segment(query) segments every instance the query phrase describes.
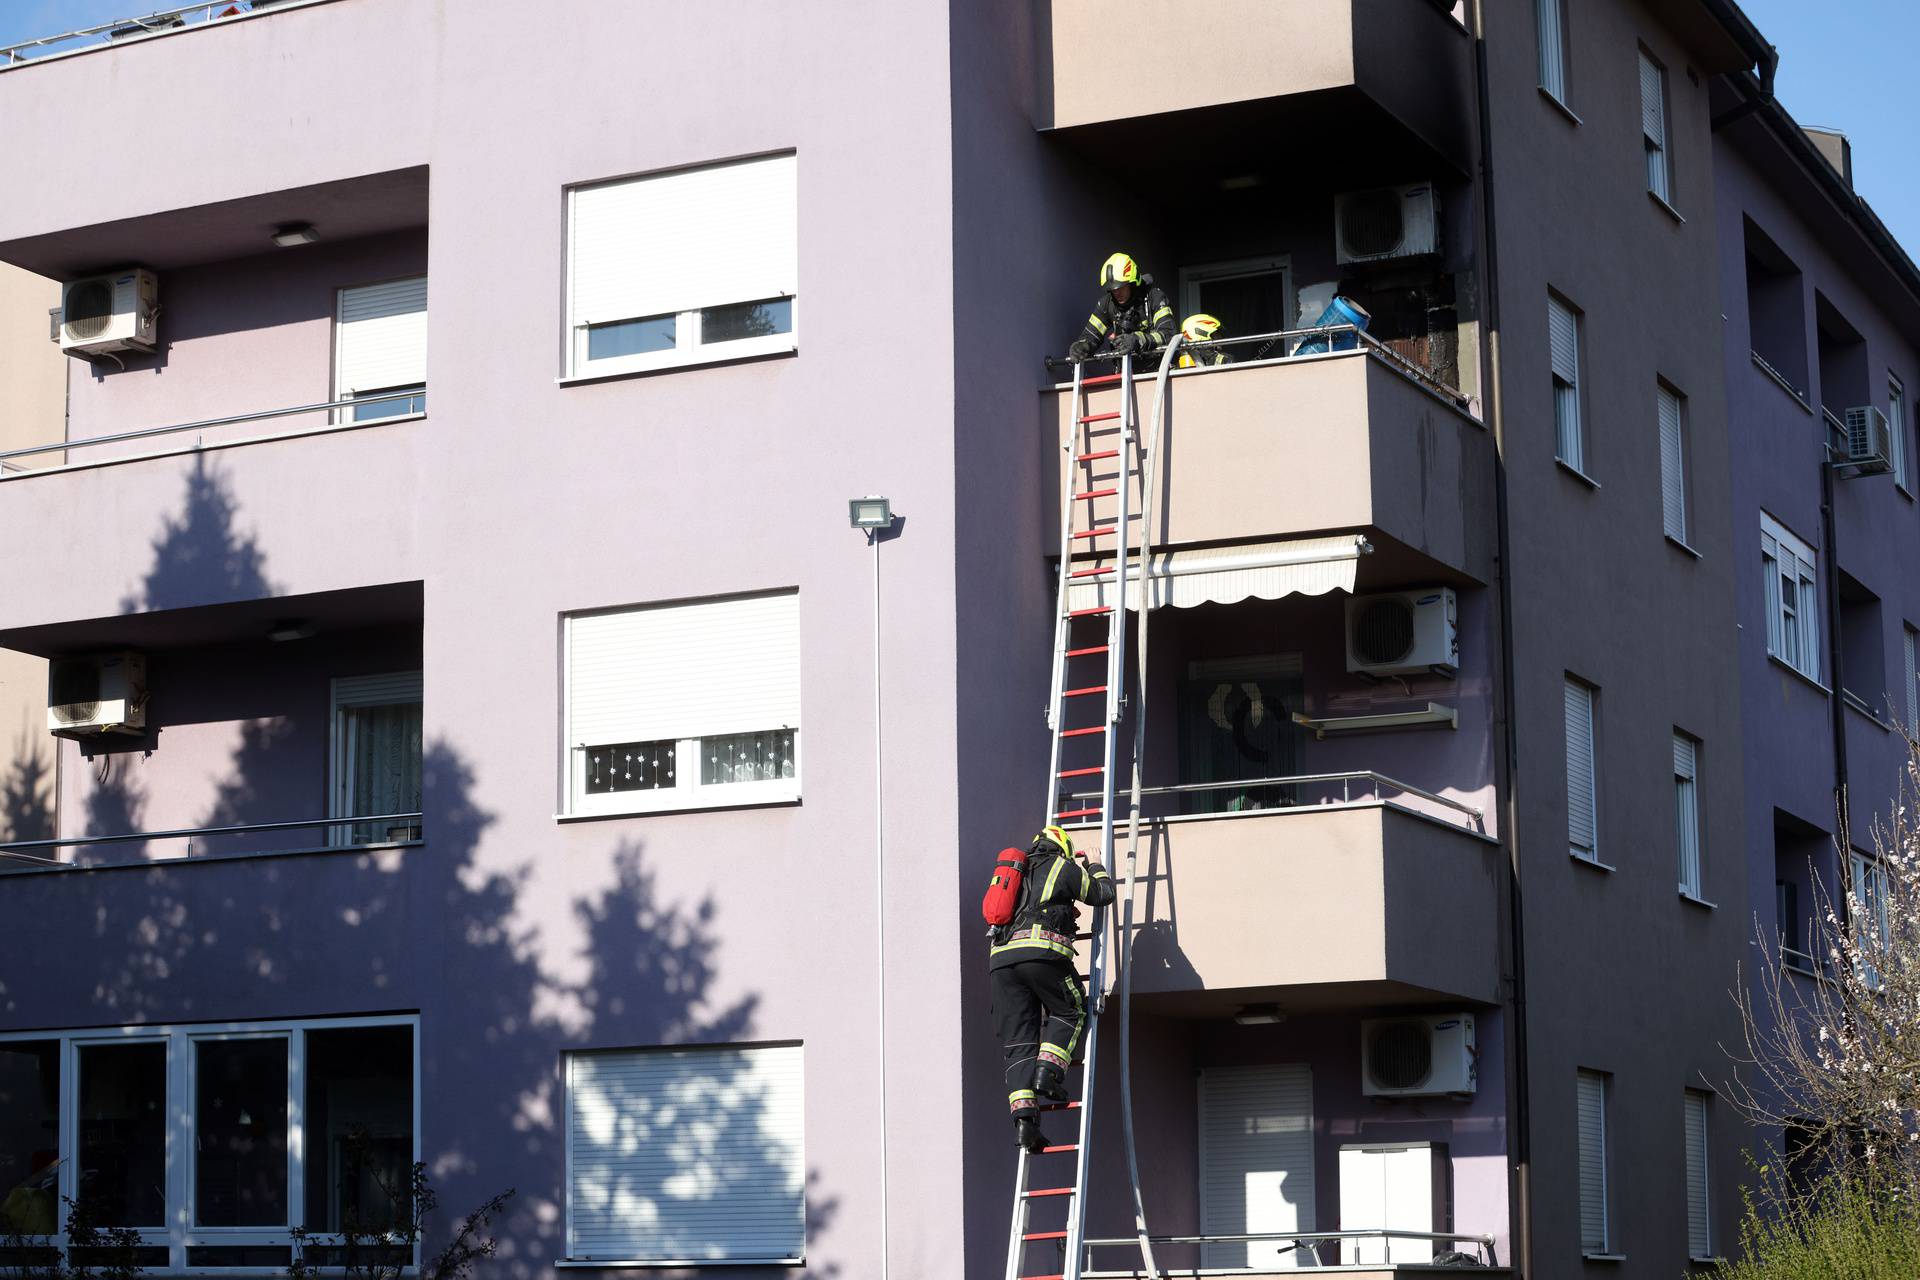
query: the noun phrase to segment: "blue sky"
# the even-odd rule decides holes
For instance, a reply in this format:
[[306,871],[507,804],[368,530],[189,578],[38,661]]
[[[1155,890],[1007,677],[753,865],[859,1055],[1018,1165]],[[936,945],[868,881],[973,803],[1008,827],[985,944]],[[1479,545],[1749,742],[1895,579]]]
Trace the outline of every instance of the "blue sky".
[[[1802,124],[1830,126],[1848,133],[1853,143],[1856,190],[1866,197],[1910,253],[1920,258],[1920,143],[1913,124],[1920,98],[1915,91],[1914,52],[1920,48],[1920,4],[1912,0],[1742,0],[1744,9],[1782,54],[1776,92]],[[161,0],[0,0],[0,45],[95,24],[162,7]]]

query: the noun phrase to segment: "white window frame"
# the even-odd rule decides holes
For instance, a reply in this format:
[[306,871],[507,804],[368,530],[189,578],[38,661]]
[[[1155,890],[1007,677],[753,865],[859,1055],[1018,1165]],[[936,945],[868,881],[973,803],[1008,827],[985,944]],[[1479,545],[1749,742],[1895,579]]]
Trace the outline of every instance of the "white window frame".
[[[615,744],[581,742],[574,732],[574,718],[571,629],[577,619],[613,613],[632,612],[669,605],[691,606],[709,602],[722,603],[744,597],[722,597],[579,611],[562,615],[562,747],[563,817],[635,816],[649,813],[795,803],[801,799],[805,735],[801,725],[768,725],[765,731],[793,730],[793,777],[746,782],[707,784],[700,782],[699,753],[707,736],[722,737],[733,735],[700,735],[675,738],[676,779],[673,787],[592,794],[585,791],[587,752],[591,747]],[[760,595],[798,594],[790,590],[754,593]],[[795,645],[802,643],[797,620]]]
[[[755,299],[721,301],[671,313],[676,321],[674,349],[589,360],[588,330],[608,324],[657,318],[653,315],[582,317],[576,305],[575,256],[577,249],[577,207],[579,194],[596,188],[652,178],[669,179],[678,174],[728,165],[796,159],[792,151],[756,156],[748,156],[650,173],[573,184],[565,189],[565,331],[562,381],[588,379],[797,352],[801,315],[797,283]],[[702,311],[710,307],[747,304],[781,300],[790,304],[790,324],[786,333],[711,343],[701,340]],[[796,179],[794,217],[797,231],[799,211]],[[796,245],[794,276],[798,273],[798,250]]]
[[1568,105],[1566,88],[1567,66],[1566,12],[1564,0],[1535,0],[1539,89],[1564,108]]
[[553,1263],[558,1269],[638,1266],[759,1265],[803,1265],[807,1245],[806,1168],[805,1044],[801,1041],[780,1042],[580,1049],[563,1052],[561,1068],[564,1148],[562,1195],[563,1217],[563,1248],[570,1250],[575,1239],[574,1188],[575,1171],[574,1114],[575,1091],[573,1078],[574,1064],[584,1057],[684,1052],[739,1052],[791,1049],[798,1055],[801,1079],[800,1190],[800,1249],[795,1255],[759,1258],[695,1259],[667,1258],[582,1258],[567,1256]]
[[[1201,311],[1200,290],[1204,283],[1258,276],[1277,274],[1281,276],[1283,330],[1290,327],[1285,318],[1294,315],[1295,299],[1290,255],[1270,256],[1184,266],[1179,269],[1179,289],[1182,320]],[[1252,336],[1235,333],[1230,336]]]
[[1638,49],[1638,61],[1643,147],[1646,159],[1647,191],[1671,209],[1673,176],[1671,162],[1670,133],[1671,129],[1667,68],[1643,46]]
[[[1818,553],[1765,511],[1761,512],[1761,555],[1763,567],[1763,595],[1768,654],[1818,685],[1821,681],[1819,576]],[[1788,605],[1781,584],[1789,579],[1794,583],[1794,604]]]
[[[141,1025],[104,1029],[2,1032],[0,1043],[57,1041],[60,1061],[57,1194],[63,1199],[78,1197],[79,1061],[82,1048],[153,1043],[165,1044],[168,1115],[165,1140],[165,1225],[137,1229],[141,1245],[169,1249],[169,1265],[142,1268],[147,1275],[245,1276],[280,1272],[275,1267],[187,1265],[187,1249],[207,1246],[292,1245],[291,1226],[305,1221],[305,1087],[308,1032],[380,1027],[408,1027],[412,1046],[412,1163],[421,1160],[420,1026],[417,1014],[221,1023]],[[196,1180],[195,1047],[198,1042],[231,1039],[282,1039],[288,1046],[287,1224],[275,1226],[197,1227]],[[307,1242],[321,1246],[340,1242],[339,1233],[313,1232]],[[66,1247],[63,1210],[52,1244]],[[406,1274],[417,1274],[419,1258],[417,1245]]]
[[[1550,294],[1548,300],[1549,365],[1553,398],[1553,419],[1555,430],[1555,455],[1557,460],[1584,478],[1588,473],[1588,452],[1584,436],[1580,366],[1580,349],[1584,335],[1583,314],[1570,303],[1555,294]],[[1571,331],[1571,347],[1564,361],[1556,354],[1559,346],[1553,335],[1563,323]]]
[[[1849,852],[1849,882],[1851,893],[1861,906],[1861,917],[1850,917],[1847,923],[1855,946],[1863,956],[1888,947],[1890,935],[1890,913],[1887,899],[1888,879],[1885,867],[1876,856],[1856,849]],[[1865,980],[1871,989],[1878,990],[1882,984],[1881,974],[1873,964],[1863,961]]]
[[[330,683],[328,813],[329,818],[362,817],[349,811],[353,780],[351,768],[352,748],[343,711],[353,708],[423,703],[423,677],[421,671],[415,670],[377,675],[333,678]],[[350,826],[330,828],[329,843],[339,846],[352,844]]]
[[[1688,1222],[1688,1252],[1690,1261],[1705,1262],[1714,1260],[1712,1223],[1711,1142],[1711,1094],[1700,1090],[1688,1089],[1683,1094],[1683,1163],[1686,1181],[1686,1198],[1684,1209]],[[1701,1206],[1701,1219],[1697,1224],[1692,1216],[1696,1194]],[[1694,1174],[1697,1157],[1699,1180],[1696,1187]]]
[[1896,485],[1909,497],[1914,496],[1910,468],[1905,405],[1904,385],[1898,377],[1890,373],[1888,377],[1888,419],[1892,468]]
[[[421,382],[369,388],[356,388],[343,385],[344,367],[344,342],[346,335],[345,311],[348,294],[364,289],[420,281],[424,286],[428,278],[423,272],[390,279],[340,287],[335,290],[332,351],[332,399],[336,401],[355,400],[379,401],[383,396],[396,395],[396,399],[388,402],[396,407],[392,411],[370,419],[356,420],[352,405],[332,410],[332,418],[335,423],[382,422],[425,416],[424,402],[426,387],[423,368]],[[421,407],[415,408],[412,398],[403,403],[397,399],[397,393],[418,392]]]
[[1656,413],[1660,444],[1662,519],[1664,535],[1684,547],[1690,547],[1688,484],[1688,445],[1687,398],[1663,382],[1656,384]]
[[[1584,705],[1587,758],[1583,777],[1580,765],[1569,748],[1567,756],[1568,849],[1571,856],[1583,861],[1604,866],[1600,859],[1598,772],[1597,688],[1568,673],[1562,681],[1566,739],[1571,742],[1576,730],[1574,715],[1578,707]],[[1576,784],[1584,781],[1591,802],[1586,814],[1590,837],[1590,843],[1582,844],[1576,796]]]
[[1678,872],[1678,890],[1683,896],[1703,902],[1703,880],[1704,840],[1698,776],[1700,741],[1675,728],[1672,738]]
[[1598,1243],[1589,1241],[1583,1205],[1581,1209],[1580,1242],[1582,1253],[1589,1257],[1614,1257],[1610,1199],[1611,1187],[1610,1166],[1609,1099],[1611,1076],[1607,1073],[1580,1068],[1576,1075],[1576,1185],[1585,1175],[1580,1166],[1585,1163],[1584,1137],[1579,1120],[1579,1094],[1583,1089],[1597,1088],[1599,1123],[1597,1163],[1598,1167],[1601,1218]]

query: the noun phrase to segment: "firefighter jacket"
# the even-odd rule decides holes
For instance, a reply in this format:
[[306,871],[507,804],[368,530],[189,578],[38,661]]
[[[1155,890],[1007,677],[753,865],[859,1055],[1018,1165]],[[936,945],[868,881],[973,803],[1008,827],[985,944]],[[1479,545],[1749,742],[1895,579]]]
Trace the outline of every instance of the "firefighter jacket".
[[1163,291],[1153,283],[1151,276],[1144,276],[1134,288],[1126,305],[1117,304],[1109,291],[1102,293],[1080,336],[1097,355],[1107,352],[1113,339],[1125,334],[1136,334],[1140,339],[1140,354],[1157,355],[1170,341],[1177,329],[1173,311]]
[[1031,854],[1023,878],[1020,904],[1011,922],[991,932],[990,970],[1029,961],[1043,961],[1070,968],[1074,965],[1079,902],[1098,907],[1113,902],[1116,890],[1107,869],[1090,860],[1084,865],[1048,846],[1045,851]]

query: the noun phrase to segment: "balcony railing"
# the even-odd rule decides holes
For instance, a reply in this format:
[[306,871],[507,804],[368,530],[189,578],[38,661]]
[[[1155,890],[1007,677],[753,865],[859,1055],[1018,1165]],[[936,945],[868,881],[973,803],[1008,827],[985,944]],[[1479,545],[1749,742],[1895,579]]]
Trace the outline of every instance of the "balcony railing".
[[[1273,806],[1254,811],[1265,813],[1282,812],[1290,809],[1315,810],[1387,803],[1400,797],[1411,797],[1440,809],[1441,813],[1418,812],[1485,835],[1484,810],[1372,771],[1349,771],[1253,779],[1189,783],[1142,787],[1140,796],[1195,795],[1213,792],[1289,789],[1294,794],[1281,796]],[[1072,793],[1072,799],[1099,799],[1101,791]],[[1320,793],[1319,800],[1303,799],[1298,792],[1303,788]],[[1150,815],[1144,820],[1153,821],[1169,815]],[[1177,816],[1222,816],[1218,813]]]
[[[0,482],[89,467],[130,462],[214,448],[222,448],[425,418],[425,389],[418,387],[399,391],[150,428],[0,451]],[[227,429],[318,414],[328,414],[328,419],[287,430],[229,434]],[[167,438],[164,448],[71,459],[75,451]],[[21,460],[49,454],[63,455],[63,460],[50,466],[32,466]],[[391,406],[392,412],[371,414],[367,411],[377,406]],[[216,440],[205,439],[208,432],[220,432]],[[193,435],[191,443],[180,438]]]
[[[405,846],[421,842],[422,812],[398,813],[222,825],[9,842],[0,844],[0,868],[15,870],[30,868],[69,870],[118,865],[151,865],[158,862],[278,855],[330,851],[358,851]],[[329,828],[329,837],[322,844],[214,851],[204,846],[196,853],[192,843],[226,837]],[[51,855],[61,848],[88,849],[171,840],[186,841],[184,852],[168,857],[151,856],[119,861],[81,857],[64,859]],[[381,839],[354,838],[358,828],[381,828]]]
[[138,17],[129,17],[0,47],[0,72],[30,62],[58,57],[177,31],[184,28],[222,24],[273,9],[290,9],[328,0],[223,0],[217,3],[191,4],[158,10]]
[[[1328,1262],[1321,1250],[1328,1245],[1338,1246],[1348,1241],[1373,1242],[1385,1253],[1393,1240],[1424,1242],[1437,1247],[1467,1245],[1478,1255],[1477,1263],[1457,1264],[1476,1269],[1497,1266],[1492,1236],[1463,1233],[1433,1233],[1381,1228],[1327,1232],[1214,1234],[1183,1236],[1148,1236],[1149,1242],[1156,1247],[1197,1247],[1211,1245],[1255,1244],[1284,1245],[1280,1253],[1303,1255],[1280,1264],[1287,1270],[1346,1269],[1357,1265],[1390,1268],[1397,1264],[1385,1261],[1376,1264],[1344,1262],[1337,1257]],[[1083,1242],[1089,1258],[1094,1249],[1138,1248],[1139,1237],[1089,1239]],[[1139,1270],[1102,1271],[1089,1267],[1081,1273],[1090,1279],[1132,1277],[1142,1274]],[[1167,1275],[1215,1274],[1214,1270],[1161,1266]],[[1259,1272],[1260,1266],[1237,1268]],[[1409,1264],[1429,1268],[1432,1263]]]

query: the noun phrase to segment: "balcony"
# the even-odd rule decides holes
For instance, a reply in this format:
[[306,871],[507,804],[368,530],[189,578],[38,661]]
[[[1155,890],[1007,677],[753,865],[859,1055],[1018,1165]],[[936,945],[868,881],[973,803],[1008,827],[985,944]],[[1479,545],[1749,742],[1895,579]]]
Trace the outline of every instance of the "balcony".
[[[1490,581],[1494,548],[1492,439],[1465,410],[1463,399],[1375,345],[1348,341],[1349,350],[1311,351],[1312,341],[1299,343],[1301,354],[1171,373],[1155,486],[1154,517],[1144,533],[1155,548],[1257,541],[1339,531],[1365,534],[1374,551],[1361,560],[1360,582],[1368,587],[1411,576],[1460,583]],[[1074,412],[1070,388],[1058,387],[1042,394],[1042,431],[1049,440],[1061,440]],[[1150,430],[1154,379],[1138,375],[1135,392],[1143,435]],[[1121,391],[1111,384],[1090,393],[1089,415],[1118,409]],[[1092,524],[1112,520],[1117,513],[1117,496],[1083,503]],[[1117,474],[1109,463],[1085,476],[1080,488],[1109,487]],[[1127,498],[1138,531],[1142,497],[1137,468]],[[1058,454],[1050,449],[1049,494],[1058,491]],[[1057,503],[1050,502],[1050,539],[1058,539]],[[1260,348],[1237,343],[1235,349],[1257,354]]]
[[[1183,121],[1206,126],[1187,138],[1195,142],[1217,126],[1230,135],[1246,138],[1243,126],[1284,136],[1287,145],[1350,134],[1355,125],[1383,117],[1459,164],[1468,153],[1473,97],[1472,39],[1448,6],[1427,0],[1401,0],[1391,5],[1355,0],[1225,0],[1199,7],[1167,0],[1148,0],[1129,7],[1124,24],[1116,27],[1113,9],[1094,0],[1051,0],[1040,6],[1038,35],[1042,93],[1037,122],[1042,129],[1071,130],[1105,123],[1204,111]],[[1154,32],[1144,74],[1124,74],[1142,52],[1131,43],[1143,31]]]
[[[220,606],[149,611],[92,620],[0,631],[0,647],[50,660],[50,713],[73,727],[52,741],[57,757],[49,812],[25,826],[54,834],[0,845],[0,871],[29,872],[395,848],[422,840],[421,643],[422,593],[417,581],[308,596],[271,596]],[[90,679],[99,655],[134,655],[140,674]],[[122,657],[116,671],[135,667]]]
[[[431,76],[422,74],[422,59],[434,45],[437,6],[389,0],[284,0],[221,18],[222,5],[207,20],[102,42],[97,33],[49,46],[17,49],[0,64],[0,165],[8,174],[33,174],[31,183],[13,183],[0,214],[0,243],[66,237],[94,267],[119,265],[107,251],[114,227],[174,211],[231,209],[260,193],[308,188],[426,165],[433,117]],[[207,218],[177,218],[173,230],[185,242],[200,241]],[[56,274],[24,257],[0,249],[0,258]],[[43,261],[62,250],[48,242],[32,255]]]

